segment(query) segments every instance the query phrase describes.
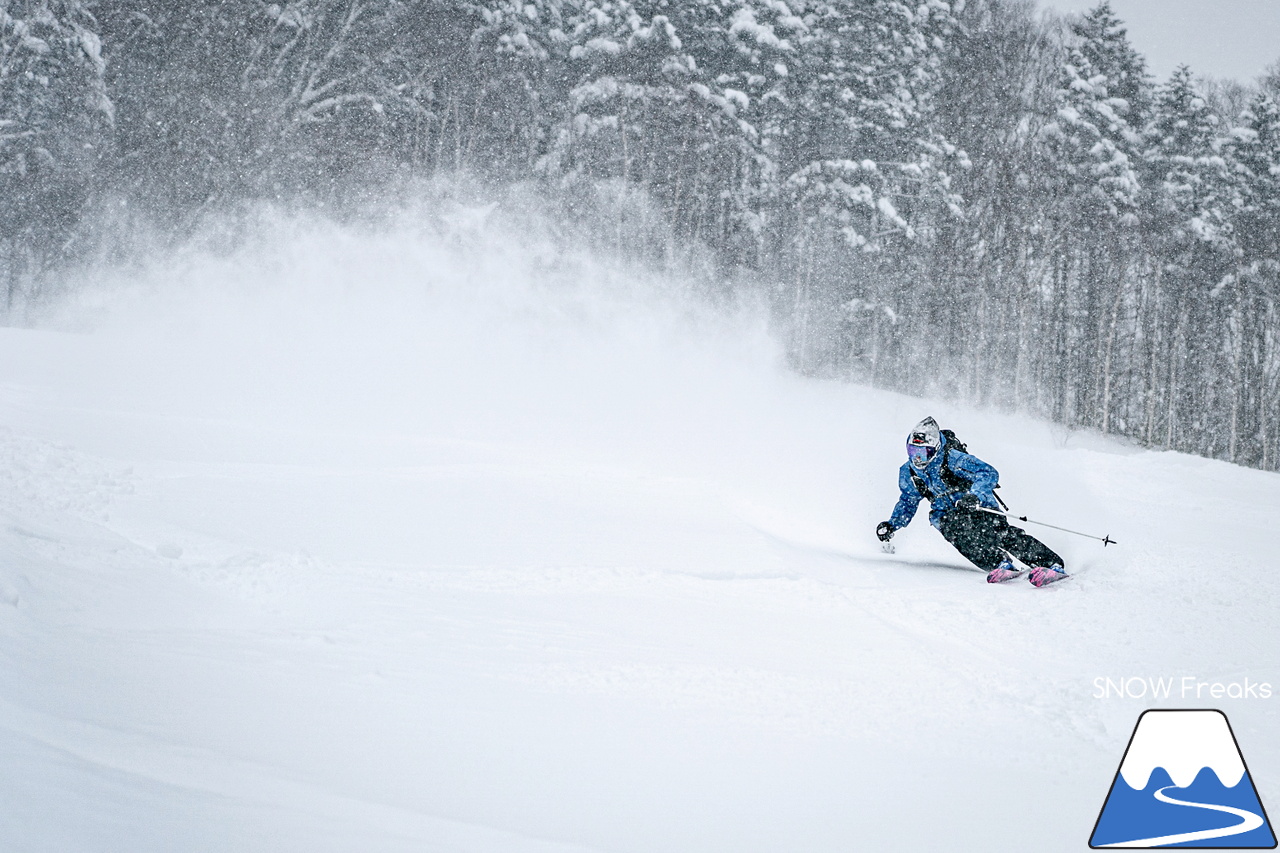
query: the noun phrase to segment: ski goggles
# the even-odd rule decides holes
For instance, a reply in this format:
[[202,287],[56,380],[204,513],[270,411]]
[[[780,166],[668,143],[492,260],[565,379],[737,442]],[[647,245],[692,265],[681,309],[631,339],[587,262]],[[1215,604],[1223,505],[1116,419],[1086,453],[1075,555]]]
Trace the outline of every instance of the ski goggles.
[[914,462],[926,463],[936,454],[937,448],[931,446],[914,444],[908,442],[907,447],[908,457]]

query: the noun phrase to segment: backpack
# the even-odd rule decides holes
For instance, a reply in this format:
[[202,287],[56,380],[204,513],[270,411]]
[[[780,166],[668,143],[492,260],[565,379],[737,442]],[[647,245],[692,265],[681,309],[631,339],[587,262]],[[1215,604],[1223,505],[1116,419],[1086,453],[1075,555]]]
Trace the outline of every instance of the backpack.
[[967,445],[959,439],[953,431],[949,429],[943,429],[939,431],[947,440],[948,447],[954,446],[960,452],[967,453]]
[[[949,489],[948,493],[956,491],[967,491],[972,485],[972,481],[954,472],[949,465],[949,454],[952,448],[962,453],[967,453],[967,445],[959,439],[951,429],[943,429],[939,431],[946,440],[939,474],[940,478]],[[924,480],[913,467],[909,466],[909,473],[918,492],[932,503],[936,497],[927,487]],[[994,490],[999,488],[998,484],[993,487],[993,494],[1000,505],[1005,508],[1004,502]]]

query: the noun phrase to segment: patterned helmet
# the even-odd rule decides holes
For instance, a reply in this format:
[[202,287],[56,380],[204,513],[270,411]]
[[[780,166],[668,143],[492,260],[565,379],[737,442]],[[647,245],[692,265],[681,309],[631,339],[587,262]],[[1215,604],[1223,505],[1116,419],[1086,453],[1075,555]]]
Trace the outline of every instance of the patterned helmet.
[[913,428],[907,440],[907,450],[909,459],[912,465],[918,469],[923,469],[937,452],[941,444],[941,438],[938,423],[931,417],[926,417]]

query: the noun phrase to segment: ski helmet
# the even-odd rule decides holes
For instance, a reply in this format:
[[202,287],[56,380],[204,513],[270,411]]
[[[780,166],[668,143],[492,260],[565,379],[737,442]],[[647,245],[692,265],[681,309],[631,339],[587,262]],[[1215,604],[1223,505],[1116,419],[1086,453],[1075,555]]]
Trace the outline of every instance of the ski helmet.
[[916,469],[923,469],[937,452],[941,444],[941,438],[938,423],[931,417],[926,417],[913,428],[907,440],[907,451],[910,462]]

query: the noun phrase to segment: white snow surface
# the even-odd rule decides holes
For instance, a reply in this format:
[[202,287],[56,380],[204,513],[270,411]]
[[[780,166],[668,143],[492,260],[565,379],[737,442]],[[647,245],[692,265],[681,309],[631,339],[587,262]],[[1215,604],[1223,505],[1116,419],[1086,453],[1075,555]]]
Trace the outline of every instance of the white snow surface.
[[1230,731],[1226,717],[1214,710],[1199,711],[1155,712],[1145,714],[1139,722],[1119,770],[1128,786],[1137,790],[1145,789],[1151,774],[1158,767],[1164,767],[1175,786],[1183,788],[1190,786],[1203,768],[1211,768],[1226,787],[1236,786],[1245,774],[1245,767]]
[[[753,313],[704,307],[684,288],[478,227],[444,235],[406,223],[377,233],[286,223],[265,231],[261,244],[221,254],[190,251],[146,270],[97,276],[41,330],[0,329],[0,850],[10,851],[616,851],[1083,850],[1138,714],[1149,705],[1221,707],[1229,714],[1265,804],[1280,803],[1279,699],[1095,699],[1096,677],[1160,676],[1280,683],[1276,621],[1280,476],[1177,454],[1145,451],[1021,418],[791,375]],[[1073,579],[1039,591],[1022,580],[992,587],[919,516],[882,555],[872,531],[893,506],[906,431],[925,414],[935,416],[1001,471],[1005,496],[1018,512],[1120,541],[1116,546],[1031,527],[1066,558]]]

